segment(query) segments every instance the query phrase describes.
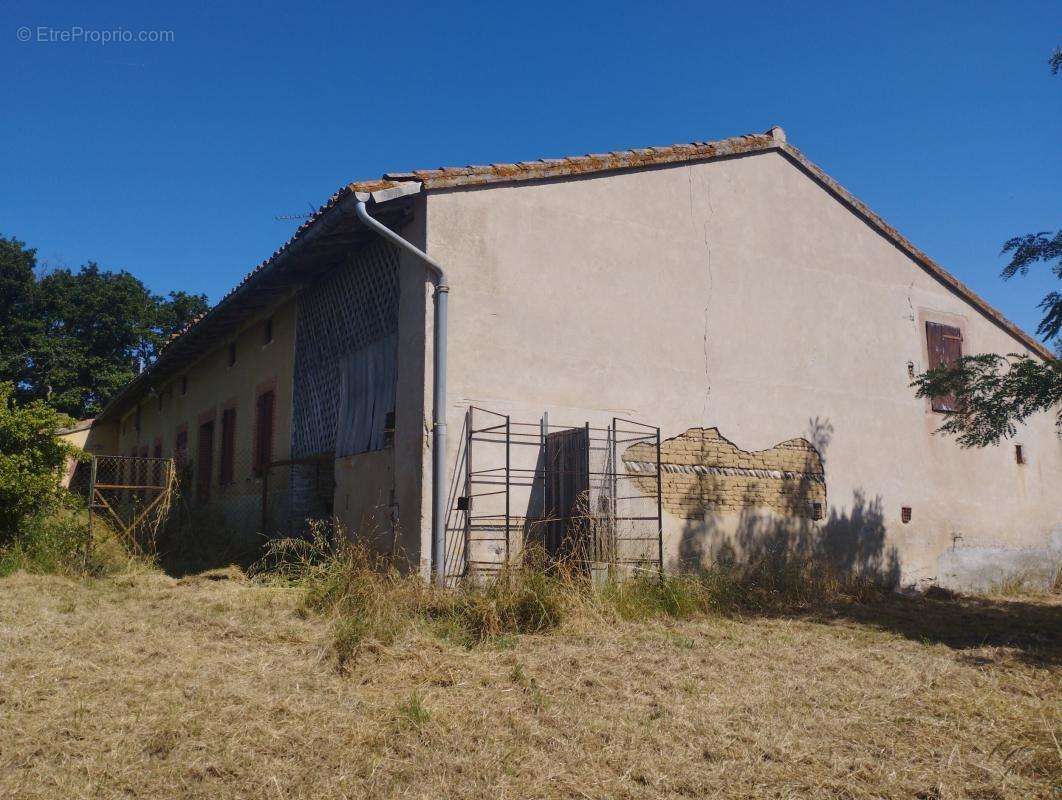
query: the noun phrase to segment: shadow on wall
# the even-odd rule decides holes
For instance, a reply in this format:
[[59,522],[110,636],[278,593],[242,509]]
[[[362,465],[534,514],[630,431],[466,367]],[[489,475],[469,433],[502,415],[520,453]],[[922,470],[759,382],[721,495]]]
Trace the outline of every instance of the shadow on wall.
[[900,564],[895,548],[886,545],[886,532],[880,498],[869,499],[860,491],[856,491],[848,508],[842,512],[831,510],[826,520],[818,521],[802,517],[783,516],[751,505],[732,518],[717,515],[709,511],[703,518],[687,520],[681,534],[678,559],[680,568],[694,569],[711,562],[723,564],[752,563],[769,560],[783,567],[786,561],[819,563],[839,574],[870,581],[888,587],[896,587],[900,577]]
[[825,455],[834,429],[827,419],[809,419],[806,437],[788,440],[766,451],[745,452],[721,436],[717,429],[693,429],[662,444],[664,504],[669,513],[685,519],[678,548],[678,568],[694,569],[711,562],[723,564],[769,560],[784,566],[786,560],[821,563],[838,573],[894,587],[899,581],[900,567],[896,550],[886,545],[886,531],[880,497],[871,498],[858,489],[843,512],[826,506]]

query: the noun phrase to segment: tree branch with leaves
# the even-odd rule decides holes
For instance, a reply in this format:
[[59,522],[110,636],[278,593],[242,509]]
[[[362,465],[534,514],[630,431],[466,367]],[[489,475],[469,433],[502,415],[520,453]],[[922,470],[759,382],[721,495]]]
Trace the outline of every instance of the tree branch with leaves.
[[[1057,427],[1062,431],[1062,362],[1056,359],[1042,360],[1025,354],[981,354],[963,357],[954,363],[946,364],[917,376],[912,384],[918,397],[928,398],[952,395],[956,400],[956,410],[948,412],[939,432],[951,435],[963,447],[984,447],[1014,436],[1019,425],[1038,412],[1054,412]],[[1062,230],[1053,233],[1045,231],[1013,237],[1004,243],[1001,254],[1010,256],[1010,261],[1001,272],[1004,280],[1026,275],[1031,267],[1041,262],[1048,265],[1054,277],[1062,282]],[[1062,292],[1055,290],[1048,293],[1038,305],[1044,313],[1036,332],[1047,342],[1054,340],[1057,349],[1062,350]],[[1049,61],[1053,75],[1062,68],[1062,48],[1057,48]]]

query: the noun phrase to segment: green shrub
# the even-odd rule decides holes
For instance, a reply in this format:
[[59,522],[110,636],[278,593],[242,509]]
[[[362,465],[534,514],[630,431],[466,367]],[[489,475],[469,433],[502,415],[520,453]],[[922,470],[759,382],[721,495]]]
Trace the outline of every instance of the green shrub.
[[0,546],[0,577],[21,571],[37,574],[54,574],[72,577],[95,577],[148,569],[154,566],[149,559],[131,555],[106,524],[97,518],[94,523],[93,545],[86,555],[87,517],[84,509],[69,507],[60,509],[48,515],[37,515],[24,520],[18,535],[12,541]]
[[12,544],[18,537],[22,526],[29,519],[43,517],[60,506],[66,494],[59,483],[68,458],[78,456],[81,450],[57,438],[56,431],[71,421],[40,400],[19,407],[14,401],[14,384],[0,381],[0,545]]
[[708,612],[715,606],[714,597],[709,584],[700,576],[683,574],[662,576],[647,573],[623,580],[611,580],[600,589],[600,601],[605,609],[613,612],[624,620],[640,620],[658,617],[687,618]]
[[0,577],[20,570],[41,574],[72,574],[82,569],[86,531],[84,521],[67,512],[60,515],[47,516],[41,515],[22,520],[19,532],[14,538],[0,548]]

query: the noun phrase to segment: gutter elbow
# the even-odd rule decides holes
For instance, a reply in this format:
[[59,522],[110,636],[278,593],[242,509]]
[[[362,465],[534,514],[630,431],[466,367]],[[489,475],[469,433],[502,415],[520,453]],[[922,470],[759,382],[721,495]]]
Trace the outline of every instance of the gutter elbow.
[[413,255],[424,264],[434,274],[437,291],[448,291],[448,285],[445,271],[442,266],[432,259],[428,255],[370,215],[365,201],[357,200],[355,207],[356,215],[362,223],[405,251]]

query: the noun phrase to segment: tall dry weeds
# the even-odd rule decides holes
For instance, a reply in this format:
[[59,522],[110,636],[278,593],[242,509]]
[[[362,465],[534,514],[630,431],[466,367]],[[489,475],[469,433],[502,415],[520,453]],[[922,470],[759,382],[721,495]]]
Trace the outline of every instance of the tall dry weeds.
[[556,563],[532,547],[525,548],[521,561],[504,566],[492,577],[467,578],[443,590],[424,582],[419,576],[401,571],[394,560],[351,538],[335,524],[313,523],[305,537],[275,540],[253,571],[260,580],[284,582],[304,590],[301,610],[331,617],[335,655],[341,667],[350,663],[363,651],[389,646],[418,631],[471,647],[504,635],[542,633],[555,628],[567,619],[578,616],[633,621],[664,618],[690,619],[709,615],[767,611],[846,599],[864,602],[878,597],[884,590],[872,582],[838,575],[823,564],[791,558],[769,558],[753,564],[717,566],[694,573],[664,574],[649,570],[624,579],[612,570],[604,581],[597,580],[579,563]]

